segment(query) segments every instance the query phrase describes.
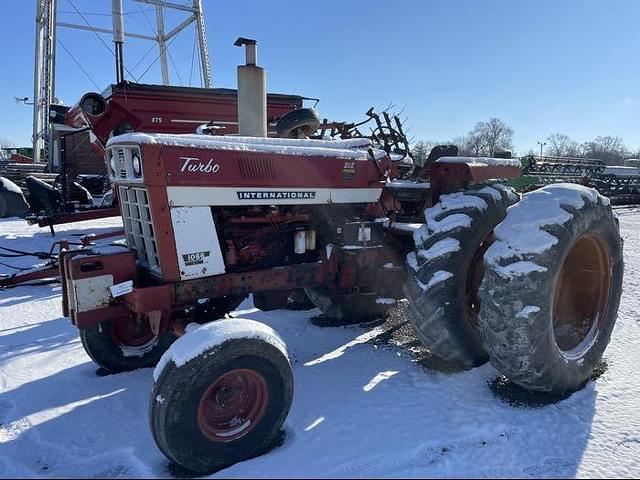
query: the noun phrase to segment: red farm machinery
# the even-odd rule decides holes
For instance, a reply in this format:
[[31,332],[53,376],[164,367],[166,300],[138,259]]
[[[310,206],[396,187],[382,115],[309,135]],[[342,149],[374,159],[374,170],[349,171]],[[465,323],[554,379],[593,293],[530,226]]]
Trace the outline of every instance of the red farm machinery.
[[[232,135],[238,132],[237,90],[222,88],[203,88],[149,85],[124,81],[111,86],[101,93],[88,92],[72,107],[56,106],[52,113],[56,122],[74,128],[75,132],[90,131],[91,147],[97,155],[104,158],[106,145],[111,137],[132,131],[174,134],[192,133],[198,128],[210,134],[219,135]],[[93,189],[84,180],[73,178],[68,174],[68,162],[64,147],[60,153],[60,174],[44,174],[51,179],[46,183],[41,177],[29,176],[17,185],[11,182],[17,207],[11,209],[15,216],[27,216],[28,221],[50,229],[53,235],[55,225],[119,216],[120,212],[117,195],[113,195],[110,186],[110,177],[101,175],[81,175],[98,190],[88,193]],[[57,276],[58,270],[57,253],[51,252],[41,257],[49,261],[46,265],[0,278],[0,288],[36,281]],[[317,100],[294,95],[268,93],[266,106],[268,127],[274,136],[276,120],[288,112],[302,107],[305,100]],[[93,205],[91,194],[104,194],[98,206]],[[4,196],[0,195],[0,217],[3,211]],[[28,202],[19,190],[21,184],[27,193]],[[9,180],[0,178],[0,194],[3,194],[3,183]],[[118,230],[113,236],[122,234]]]
[[127,246],[68,250],[60,254],[64,313],[78,329],[85,350],[98,365],[113,372],[156,366],[150,405],[150,424],[156,444],[169,459],[195,472],[209,472],[264,452],[278,434],[293,400],[293,374],[284,343],[270,327],[256,322],[224,317],[250,294],[260,310],[278,309],[290,290],[303,288],[322,314],[344,324],[363,318],[382,317],[398,299],[408,299],[408,315],[418,337],[435,356],[464,370],[490,361],[506,378],[527,389],[563,394],[579,389],[588,380],[606,348],[617,315],[623,271],[622,246],[617,223],[607,199],[591,189],[577,185],[550,185],[521,197],[499,182],[521,176],[520,163],[509,159],[459,157],[454,146],[435,147],[424,167],[414,167],[399,118],[367,112],[372,134],[361,135],[362,124],[321,123],[313,110],[301,108],[279,114],[274,135],[270,130],[263,70],[255,65],[255,42],[245,40],[248,62],[239,68],[238,135],[157,133],[151,119],[142,134],[134,122],[106,142],[106,159],[113,188],[119,200]]

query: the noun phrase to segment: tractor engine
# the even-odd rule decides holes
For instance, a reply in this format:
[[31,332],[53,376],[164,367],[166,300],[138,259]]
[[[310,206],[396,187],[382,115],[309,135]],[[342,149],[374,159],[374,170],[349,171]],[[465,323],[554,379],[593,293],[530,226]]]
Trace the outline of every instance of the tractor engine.
[[264,268],[294,264],[317,260],[316,230],[310,225],[311,215],[295,208],[272,206],[268,207],[234,208],[220,208],[213,211],[220,224],[221,242],[225,263],[230,271],[245,271],[258,268]]

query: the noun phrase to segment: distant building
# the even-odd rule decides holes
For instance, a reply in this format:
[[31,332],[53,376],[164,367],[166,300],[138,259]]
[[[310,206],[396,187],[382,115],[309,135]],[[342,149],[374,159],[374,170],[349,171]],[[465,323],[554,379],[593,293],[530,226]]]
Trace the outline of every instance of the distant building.
[[12,156],[16,156],[25,158],[32,162],[33,156],[33,147],[4,147],[0,149],[0,157],[5,158],[11,158]]
[[60,160],[61,136],[65,137],[66,152],[65,157],[68,178],[73,178],[79,174],[107,174],[104,158],[95,151],[91,146],[91,137],[92,133],[88,131],[79,131],[65,125],[54,125],[52,152],[50,161],[51,165],[50,169],[55,172],[59,172],[60,168]]

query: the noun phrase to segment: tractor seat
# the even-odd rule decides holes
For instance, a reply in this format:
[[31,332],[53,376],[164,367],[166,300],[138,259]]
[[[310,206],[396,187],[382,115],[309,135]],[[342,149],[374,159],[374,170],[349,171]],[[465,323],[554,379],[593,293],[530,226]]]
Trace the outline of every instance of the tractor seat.
[[32,211],[36,214],[43,212],[47,215],[52,215],[60,209],[61,201],[61,194],[54,187],[39,179],[29,175],[25,180],[25,184],[29,194],[29,201]]

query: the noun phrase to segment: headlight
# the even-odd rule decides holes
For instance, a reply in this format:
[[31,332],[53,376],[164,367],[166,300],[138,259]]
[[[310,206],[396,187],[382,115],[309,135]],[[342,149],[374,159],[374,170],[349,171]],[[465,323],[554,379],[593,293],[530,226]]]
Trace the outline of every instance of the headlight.
[[136,177],[140,177],[142,176],[141,163],[140,157],[138,153],[137,152],[132,154],[132,166],[133,172]]
[[114,177],[116,176],[116,162],[114,154],[112,150],[109,154],[109,164],[113,178]]

